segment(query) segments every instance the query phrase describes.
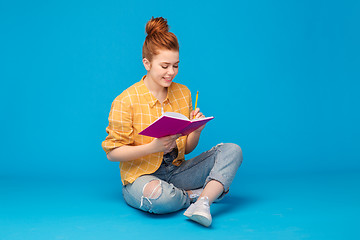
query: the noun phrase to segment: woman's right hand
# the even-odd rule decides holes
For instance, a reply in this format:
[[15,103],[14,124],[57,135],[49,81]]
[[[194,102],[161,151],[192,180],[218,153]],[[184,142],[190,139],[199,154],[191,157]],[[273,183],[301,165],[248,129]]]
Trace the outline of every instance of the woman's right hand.
[[151,143],[154,150],[154,151],[159,152],[164,152],[164,154],[171,152],[176,146],[176,139],[180,137],[182,135],[180,134],[176,134],[178,135],[173,135],[160,138],[155,138]]

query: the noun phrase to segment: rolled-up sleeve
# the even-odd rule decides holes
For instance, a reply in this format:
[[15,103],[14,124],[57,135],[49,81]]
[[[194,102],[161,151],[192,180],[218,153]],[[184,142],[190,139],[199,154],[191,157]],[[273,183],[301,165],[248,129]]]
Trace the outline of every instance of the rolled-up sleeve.
[[134,140],[133,128],[132,126],[133,112],[131,104],[131,100],[129,96],[124,93],[116,98],[113,102],[111,108],[109,116],[109,124],[105,131],[109,134],[106,138],[102,143],[102,147],[107,154],[114,149],[120,147],[124,145],[129,145],[133,144]]

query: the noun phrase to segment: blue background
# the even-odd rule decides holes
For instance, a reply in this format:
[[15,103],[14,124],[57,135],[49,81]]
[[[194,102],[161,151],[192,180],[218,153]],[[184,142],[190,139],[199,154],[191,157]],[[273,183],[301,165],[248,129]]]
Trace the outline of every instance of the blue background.
[[[220,142],[235,142],[243,148],[244,162],[234,184],[240,185],[244,182],[263,182],[257,186],[264,191],[264,181],[271,179],[286,179],[290,176],[299,176],[299,181],[323,174],[329,177],[329,182],[335,181],[337,174],[357,176],[344,184],[353,184],[348,191],[359,184],[360,160],[359,146],[360,142],[359,80],[360,76],[360,1],[275,1],[258,0],[254,1],[61,1],[0,1],[0,59],[1,153],[0,178],[8,204],[24,195],[10,186],[22,186],[23,193],[51,191],[41,184],[51,181],[72,184],[90,181],[99,183],[99,187],[114,184],[118,189],[109,189],[109,193],[119,191],[120,180],[118,165],[107,160],[100,144],[106,136],[107,119],[113,99],[129,86],[141,79],[146,73],[141,61],[142,44],[145,38],[145,24],[153,15],[167,18],[171,31],[177,35],[180,45],[180,68],[175,81],[187,85],[194,95],[199,90],[198,105],[206,116],[216,116],[204,130],[199,147],[189,157],[194,156]],[[8,226],[19,226],[20,215]],[[24,187],[33,180],[32,188]],[[302,235],[294,235],[294,239],[300,239]]]

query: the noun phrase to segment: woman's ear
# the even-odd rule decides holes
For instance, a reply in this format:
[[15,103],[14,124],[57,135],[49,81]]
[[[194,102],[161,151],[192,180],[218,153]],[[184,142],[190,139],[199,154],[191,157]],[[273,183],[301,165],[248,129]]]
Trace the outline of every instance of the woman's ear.
[[151,67],[151,63],[150,62],[147,58],[143,58],[143,62],[144,66],[147,71],[150,71]]

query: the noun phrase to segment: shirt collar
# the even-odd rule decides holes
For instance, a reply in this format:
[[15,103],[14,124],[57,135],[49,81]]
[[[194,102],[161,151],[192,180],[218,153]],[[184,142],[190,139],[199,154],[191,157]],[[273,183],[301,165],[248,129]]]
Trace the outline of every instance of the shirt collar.
[[[144,75],[141,80],[140,83],[139,87],[141,94],[143,94],[149,104],[149,105],[151,108],[155,106],[156,102],[158,102],[160,103],[158,99],[156,99],[150,91],[149,91],[144,82],[146,75]],[[169,101],[171,105],[171,103],[173,99],[173,85],[172,83],[168,89],[168,91],[166,99],[165,98],[164,102]]]

